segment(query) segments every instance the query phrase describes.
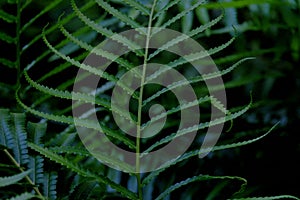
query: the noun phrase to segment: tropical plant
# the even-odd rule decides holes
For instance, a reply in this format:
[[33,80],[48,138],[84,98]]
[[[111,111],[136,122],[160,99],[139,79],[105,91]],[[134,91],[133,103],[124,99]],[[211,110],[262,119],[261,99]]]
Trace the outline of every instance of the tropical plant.
[[[218,3],[206,3],[202,1],[134,0],[119,1],[119,0],[69,1],[55,0],[50,3],[33,1],[9,0],[0,3],[0,17],[5,23],[5,27],[15,27],[15,36],[10,29],[0,31],[0,38],[7,49],[0,61],[6,74],[16,74],[15,78],[1,77],[0,90],[2,96],[9,96],[1,106],[15,110],[10,93],[14,93],[17,104],[29,115],[31,120],[39,123],[28,122],[26,127],[25,114],[10,114],[7,109],[0,109],[0,135],[3,152],[8,160],[2,163],[1,173],[5,172],[6,177],[0,179],[0,187],[19,182],[23,192],[15,199],[28,199],[33,197],[51,199],[110,199],[117,198],[140,199],[161,199],[176,198],[180,189],[182,199],[209,198],[241,198],[245,196],[244,192],[247,181],[241,177],[214,174],[207,175],[197,168],[203,166],[202,159],[194,159],[201,153],[228,149],[246,145],[261,139],[276,127],[273,127],[236,133],[234,138],[229,138],[211,149],[199,149],[208,127],[225,124],[228,131],[234,126],[234,120],[259,103],[253,104],[252,100],[245,106],[227,109],[222,100],[210,94],[210,90],[217,91],[222,89],[222,85],[216,85],[212,88],[207,88],[205,82],[227,75],[258,52],[220,56],[220,52],[231,45],[237,37],[237,33],[243,29],[234,19],[235,10],[227,7],[245,7],[255,3],[272,2],[274,1],[242,1]],[[87,150],[78,136],[77,126],[99,131],[99,124],[86,119],[93,114],[97,115],[102,131],[115,144],[129,151],[136,152],[138,164],[139,154],[152,152],[173,140],[178,134],[185,135],[194,130],[198,133],[191,147],[181,156],[164,164],[160,169],[147,173],[140,173],[140,166],[136,164],[136,172],[125,173],[108,167],[104,163],[126,167],[126,163],[121,163],[113,157],[102,157],[100,162]],[[151,27],[167,28],[185,33],[185,35],[200,42],[204,38],[203,46],[217,45],[202,52],[193,52],[182,58],[167,51],[188,38],[176,37],[156,49],[141,48],[129,37],[116,34],[134,28],[148,43],[159,30]],[[168,70],[157,70],[149,75],[145,72],[150,60],[170,67],[186,77],[187,82],[179,81],[164,87],[153,84],[148,85],[140,84],[139,90],[133,91],[125,85],[119,84],[123,75],[131,71],[142,80],[150,79],[161,76]],[[132,123],[144,129],[149,124],[168,116],[167,120],[159,135],[149,139],[134,138],[127,135],[120,129],[114,120],[114,114],[120,116],[127,123]],[[201,114],[201,123],[182,129],[178,126],[181,110],[198,105],[207,114]],[[188,63],[211,55],[217,64],[232,63],[227,67],[219,66],[220,72],[197,74]],[[111,105],[113,88],[117,85],[132,95],[130,102],[130,114]],[[180,104],[168,89],[183,87],[184,83],[191,85],[197,94],[197,101]],[[108,38],[112,38],[130,51],[120,56],[96,46]],[[74,91],[73,84],[91,77],[90,73],[102,78],[95,90]],[[92,54],[113,62],[104,72],[83,60]],[[96,109],[86,110],[79,117],[73,116],[71,111],[87,103],[96,105]],[[205,181],[209,184],[202,187],[209,188],[210,192],[199,192],[197,187],[190,187],[185,193],[183,189],[185,185]],[[161,115],[162,109],[155,111],[153,117],[146,117],[150,107],[157,104],[162,104],[167,112]],[[240,79],[225,83],[225,88],[234,88],[249,83]],[[226,40],[222,38],[212,42],[210,36],[219,33],[232,33]],[[11,198],[16,195],[13,190],[1,192],[4,198]],[[219,117],[211,119],[210,109],[218,109]],[[213,29],[225,16],[225,28]],[[191,172],[188,177],[179,170],[191,168]],[[36,13],[28,13],[29,7],[36,7]],[[143,71],[135,71],[135,66],[143,66]],[[272,198],[295,198],[287,195]],[[58,22],[46,24],[45,20]],[[76,77],[79,68],[83,72]],[[45,135],[47,122],[49,131]],[[137,129],[137,135],[141,135],[141,130]],[[175,173],[168,179],[163,178]],[[143,149],[142,144],[149,145]],[[209,9],[215,9],[211,14]],[[189,167],[193,162],[195,167]]]

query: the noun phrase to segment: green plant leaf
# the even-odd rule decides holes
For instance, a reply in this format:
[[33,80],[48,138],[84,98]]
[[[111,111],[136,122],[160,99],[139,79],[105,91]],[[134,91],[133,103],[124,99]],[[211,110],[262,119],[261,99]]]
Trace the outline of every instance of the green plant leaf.
[[84,177],[88,177],[93,178],[100,182],[101,183],[110,185],[111,187],[115,189],[119,192],[126,197],[130,199],[138,199],[136,195],[133,192],[129,191],[125,188],[115,183],[109,179],[99,174],[95,174],[89,171],[88,170],[78,166],[77,163],[74,163],[71,161],[48,150],[47,148],[43,148],[32,143],[28,143],[29,147],[43,155],[51,160],[60,164],[66,167],[80,175]]
[[247,183],[246,179],[240,177],[234,176],[218,176],[202,175],[198,175],[200,176],[195,176],[191,178],[189,178],[185,180],[180,182],[173,185],[168,188],[156,198],[154,199],[157,200],[162,199],[169,194],[175,190],[190,183],[197,181],[203,181],[215,179],[225,179],[238,180],[244,183],[241,186],[240,192],[241,191],[242,191]]
[[0,177],[0,187],[3,187],[17,183],[19,181],[25,177],[29,174],[31,170],[29,170],[24,172],[23,172],[16,175],[11,176],[7,177]]

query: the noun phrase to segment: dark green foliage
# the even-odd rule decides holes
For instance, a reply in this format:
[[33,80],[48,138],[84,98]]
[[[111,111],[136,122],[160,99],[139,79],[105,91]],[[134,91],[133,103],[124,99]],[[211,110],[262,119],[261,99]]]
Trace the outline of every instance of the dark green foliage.
[[[0,164],[0,187],[7,189],[0,192],[0,198],[23,199],[37,198],[46,199],[223,199],[256,199],[252,196],[266,196],[257,199],[298,199],[296,197],[280,193],[257,193],[250,177],[249,188],[246,178],[236,171],[227,169],[249,166],[243,158],[237,164],[235,158],[244,157],[239,147],[256,144],[265,137],[282,125],[288,116],[271,117],[282,103],[280,97],[277,101],[270,99],[286,71],[292,73],[293,65],[299,64],[300,39],[300,1],[262,0],[213,1],[175,0],[126,0],[40,1],[7,0],[0,2],[0,20],[2,24],[0,32],[0,47],[8,50],[0,56],[0,130],[1,158],[5,157]],[[95,111],[86,111],[83,116],[88,116],[92,113],[98,113],[102,130],[108,138],[121,147],[136,152],[146,154],[167,144],[179,135],[186,135],[193,131],[197,131],[197,137],[191,146],[182,156],[163,165],[161,169],[145,174],[121,172],[110,168],[99,161],[86,150],[78,136],[75,125],[93,130],[99,130],[99,124],[82,117],[72,117],[72,102],[76,101],[75,107],[87,102],[97,105]],[[85,58],[101,42],[125,30],[151,26],[173,29],[182,32],[201,43],[207,50],[189,54],[184,58],[169,54],[168,49],[186,39],[183,35],[168,41],[158,49],[149,51],[140,48],[129,38],[118,36],[114,40],[133,51],[120,57],[101,49],[94,53],[114,62],[105,72],[82,63]],[[179,81],[164,88],[152,86],[134,92],[132,96],[132,109],[129,115],[123,110],[111,107],[111,94],[113,88],[122,75],[139,65],[144,65],[153,62],[161,63],[170,66],[186,76],[187,82]],[[143,140],[148,148],[141,149],[136,139],[128,136],[118,129],[111,112],[144,128],[149,124],[167,116],[170,120],[166,122],[163,136],[152,140]],[[101,77],[96,94],[72,91],[78,68]],[[208,157],[200,160],[198,156],[211,150],[208,149],[199,150],[205,133],[208,127],[217,125],[225,123],[224,133],[220,141],[212,150]],[[198,125],[177,130],[179,122],[178,117],[183,107],[188,108],[196,105],[201,108],[201,120]],[[196,92],[198,100],[191,102],[186,102],[180,107],[169,92],[170,88],[179,88],[186,84],[191,84]],[[189,65],[190,62],[206,57],[211,56],[220,69],[220,73],[195,74]],[[219,98],[210,95],[205,83],[218,77],[224,78],[229,106],[225,107]],[[138,109],[146,117],[149,104],[160,103],[168,109],[165,115],[158,114],[151,119],[142,120],[138,113]],[[132,167],[111,157],[102,157],[102,161],[131,171]],[[210,119],[209,106],[226,115],[225,117]],[[282,59],[286,59],[285,64],[291,67],[283,70],[278,65],[273,68],[266,67]],[[150,80],[163,74],[165,70],[159,70],[144,78]],[[150,29],[139,29],[139,33],[150,39],[152,33]],[[125,92],[132,92],[124,85],[120,85]],[[134,70],[135,76],[143,76],[140,72]],[[259,149],[256,156],[262,155],[264,151]],[[40,123],[26,122],[26,115],[32,121]],[[219,90],[220,86],[216,84],[214,90]],[[146,98],[140,98],[141,90]],[[254,32],[258,37],[250,37]],[[84,79],[86,74],[82,74],[80,79]],[[287,38],[278,42],[278,38]],[[293,98],[300,97],[294,94]]]

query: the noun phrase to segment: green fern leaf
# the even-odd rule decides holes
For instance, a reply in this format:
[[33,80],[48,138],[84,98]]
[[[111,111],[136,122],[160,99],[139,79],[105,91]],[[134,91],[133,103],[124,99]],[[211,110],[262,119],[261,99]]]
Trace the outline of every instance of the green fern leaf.
[[0,63],[10,68],[15,68],[16,66],[15,67],[15,62],[9,60],[5,58],[0,58]]
[[16,99],[19,104],[26,110],[30,112],[35,115],[51,120],[68,124],[73,125],[74,123],[78,126],[79,126],[92,129],[103,132],[112,137],[118,139],[116,140],[121,141],[125,144],[130,148],[134,149],[135,147],[134,143],[128,138],[124,135],[117,131],[115,131],[107,127],[103,124],[102,123],[100,127],[98,123],[98,122],[76,118],[72,118],[71,116],[55,115],[42,112],[38,111],[27,106],[21,101],[17,94],[16,95]]
[[79,184],[70,195],[69,198],[72,199],[77,200],[86,199],[90,199],[92,192],[97,186],[97,182],[90,180],[92,181],[86,181]]
[[43,183],[44,179],[44,168],[43,170],[44,163],[44,159],[40,156],[31,156],[29,157],[28,168],[31,169],[31,174],[30,172],[29,176],[31,180],[34,185],[41,185]]
[[173,133],[150,146],[148,149],[143,152],[143,154],[146,153],[148,153],[155,148],[161,145],[169,142],[175,138],[191,132],[200,130],[205,128],[223,123],[234,119],[240,116],[246,112],[248,110],[249,110],[252,104],[252,100],[246,107],[239,111],[228,115],[225,117],[215,119],[208,122],[204,122],[194,126],[187,128],[176,131],[178,132]]
[[17,183],[19,181],[27,176],[30,172],[30,170],[23,172],[19,174],[7,177],[0,177],[0,187],[3,187]]
[[14,146],[14,142],[12,130],[11,117],[8,109],[0,109],[0,144],[4,145],[5,147],[10,148],[12,149]]
[[26,200],[34,198],[36,198],[36,196],[30,193],[24,193],[19,195],[18,195],[9,199],[10,200]]
[[211,27],[217,23],[223,18],[224,14],[221,15],[215,19],[199,27],[192,30],[185,35],[183,34],[178,37],[173,39],[169,41],[154,52],[148,56],[148,61],[155,56],[161,52],[168,49],[168,48],[173,46],[178,43],[183,41],[206,30]]
[[16,39],[10,36],[3,32],[0,32],[0,40],[4,41],[8,43],[15,43],[16,41]]
[[29,155],[28,156],[27,139],[27,134],[25,130],[25,114],[18,113],[14,113],[12,114],[13,118],[14,127],[13,131],[14,141],[15,144],[13,149],[14,155],[15,160],[16,158],[17,163],[21,165],[24,164],[28,163]]
[[[175,82],[162,89],[158,91],[154,94],[143,101],[143,106],[150,102],[156,98],[157,98],[166,92],[171,91],[169,90],[175,89],[179,87],[181,87],[187,84],[198,83],[196,82],[204,81],[215,78],[220,77],[232,71],[240,65],[247,60],[253,59],[255,58],[244,58],[231,66],[231,67],[225,69],[219,72],[215,72],[201,75],[202,76],[197,76],[190,79],[186,81],[187,80],[179,81]],[[157,74],[149,76],[149,79],[151,79],[155,76],[159,76]]]
[[101,183],[109,185],[116,190],[126,197],[130,199],[138,199],[136,195],[132,192],[121,186],[115,183],[109,179],[99,174],[94,174],[90,172],[85,169],[83,169],[76,164],[78,163],[72,163],[72,161],[68,160],[63,157],[56,154],[50,151],[46,148],[43,148],[32,143],[28,143],[29,147],[43,155],[51,160],[60,164],[66,167],[80,175],[84,177],[88,177],[93,178],[100,182]]
[[[202,1],[199,1],[189,8],[184,10],[169,20],[160,27],[162,28],[166,28],[172,24],[173,23],[185,16],[186,16],[186,14],[198,7],[206,1],[200,0]],[[153,35],[157,33],[155,32],[154,32]]]
[[55,0],[53,1],[37,14],[32,18],[27,23],[23,25],[21,30],[19,31],[23,32],[34,22],[43,15],[47,13],[50,10],[54,8],[60,3],[64,0]]
[[56,189],[57,181],[58,175],[57,177],[57,172],[52,171],[50,172],[44,173],[43,184],[43,195],[48,199],[52,200],[57,199],[57,194]]
[[153,20],[154,20],[160,16],[164,14],[163,13],[167,12],[169,8],[170,8],[179,3],[181,0],[176,0],[168,2],[168,4],[166,5],[153,16]]
[[[208,56],[210,56],[222,50],[227,47],[233,42],[235,38],[231,38],[229,41],[224,44],[214,48],[212,48],[206,51],[206,50],[198,52],[199,53],[193,53],[177,59],[167,64],[170,68],[174,68],[184,64],[193,62],[194,61],[199,60]],[[169,70],[169,68],[165,67],[158,71],[147,77],[147,80],[148,82],[156,78],[162,74],[163,73]]]
[[[43,37],[43,34],[38,34],[37,36],[32,39],[32,40],[22,47],[22,52],[23,52],[38,41]],[[61,24],[65,24],[72,20],[76,15],[75,13],[71,13],[60,22]],[[44,33],[45,35],[54,32],[59,26],[60,25],[56,23],[47,29]],[[95,3],[94,1],[89,1],[83,6],[82,6],[81,10],[83,11],[88,9],[92,7]]]
[[0,9],[0,19],[2,19],[7,22],[10,23],[15,23],[16,21],[16,17],[15,16],[8,13]]
[[150,12],[148,8],[147,8],[143,5],[137,1],[135,0],[124,0],[124,2],[125,2],[139,11],[145,15],[150,15]]
[[126,38],[121,36],[122,35],[118,35],[112,31],[101,26],[90,19],[82,13],[76,5],[74,0],[71,0],[71,4],[73,8],[74,11],[81,21],[94,30],[103,35],[109,38],[113,38],[111,37],[114,36],[113,39],[114,39],[127,47],[135,52],[137,56],[142,56],[144,55],[142,51],[139,49],[141,49],[138,45]]
[[[127,69],[128,71],[135,67],[134,66],[134,65],[128,61],[122,58],[118,58],[120,57],[109,52],[102,50],[99,47],[97,50],[93,51],[94,49],[94,47],[76,38],[71,34],[70,34],[61,24],[60,29],[65,36],[73,42],[82,48],[90,52],[94,52],[96,55],[104,57],[119,64]],[[142,76],[140,74],[136,72],[137,71],[133,69],[133,73],[134,71],[136,75],[138,77]]]
[[202,175],[198,175],[200,176],[195,176],[191,178],[189,178],[185,180],[180,182],[173,185],[168,188],[156,198],[154,199],[157,200],[162,199],[168,195],[175,190],[190,183],[197,181],[203,181],[215,179],[225,179],[238,180],[244,183],[241,186],[240,192],[241,191],[242,191],[247,183],[247,181],[243,178],[235,176],[218,176]]
[[[106,2],[102,0],[95,0],[98,5],[111,14],[116,17],[120,19],[120,20],[133,28],[142,28],[142,26],[135,21],[133,20],[129,17],[120,12],[116,9],[111,6],[111,5]],[[146,35],[146,33],[142,31],[144,29],[137,29],[141,31],[141,35],[142,34]]]
[[[53,147],[49,149],[51,151],[55,153],[63,153],[74,154],[83,156],[88,157],[92,156],[86,149],[80,148],[76,148],[68,146],[65,146],[61,147]],[[121,166],[119,167],[127,171],[134,171],[133,167],[125,163],[120,163],[120,160],[116,160],[112,157],[101,156],[101,153],[97,154],[97,157],[101,159],[101,161],[103,161],[114,166]]]
[[276,126],[280,123],[277,123],[272,127],[264,134],[258,137],[253,139],[240,142],[236,143],[228,144],[226,145],[214,146],[213,149],[202,149],[201,151],[197,150],[191,151],[184,154],[179,158],[175,160],[172,160],[165,164],[164,165],[162,168],[152,172],[147,176],[144,178],[143,183],[144,186],[148,184],[152,179],[156,177],[162,172],[171,166],[195,156],[198,156],[199,154],[216,151],[220,150],[224,150],[226,149],[239,147],[247,145],[258,141],[265,137],[276,128]]
[[184,104],[183,104],[171,109],[166,112],[156,116],[152,117],[151,120],[142,125],[142,127],[141,129],[143,130],[150,124],[163,118],[168,115],[181,111],[181,110],[189,108],[207,101],[211,100],[211,97],[207,96],[203,97],[198,99],[198,100]]

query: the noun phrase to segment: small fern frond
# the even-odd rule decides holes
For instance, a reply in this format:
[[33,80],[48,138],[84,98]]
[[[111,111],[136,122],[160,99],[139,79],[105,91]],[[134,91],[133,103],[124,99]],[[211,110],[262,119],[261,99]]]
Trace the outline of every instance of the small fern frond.
[[14,197],[13,197],[8,200],[28,200],[34,198],[38,198],[38,197],[30,193],[26,193],[28,192],[24,193],[23,193]]
[[27,138],[27,134],[25,130],[25,114],[21,113],[14,113],[12,114],[13,118],[13,122],[14,126],[13,130],[14,144],[14,148],[12,149],[14,153],[14,157],[18,164],[20,165],[28,163],[29,155],[28,156]]
[[92,192],[97,186],[98,185],[96,181],[92,180],[88,181],[85,181],[77,185],[74,189],[74,191],[70,194],[69,198],[72,199],[77,200],[86,199],[90,199]]
[[202,97],[195,101],[183,104],[171,109],[166,112],[156,116],[152,117],[151,120],[142,125],[142,130],[144,129],[150,124],[163,118],[168,115],[173,114],[182,110],[185,109],[195,106],[208,101],[211,100],[211,97],[207,96],[203,97]]
[[25,171],[21,173],[11,176],[7,177],[0,177],[0,187],[3,187],[11,185],[16,183],[27,176],[30,172],[32,170],[27,170],[29,171]]
[[224,123],[225,122],[232,120],[240,116],[250,109],[250,108],[252,104],[252,100],[250,103],[241,110],[237,112],[227,115],[227,116],[215,119],[208,122],[204,122],[194,126],[187,128],[176,131],[178,132],[173,133],[150,146],[148,149],[143,152],[143,154],[149,153],[150,151],[163,144],[167,143],[171,141],[175,138],[186,134],[191,132],[196,131],[209,127]]
[[50,151],[46,148],[43,148],[32,143],[28,143],[29,147],[43,155],[51,160],[64,166],[84,177],[94,178],[95,179],[101,183],[106,184],[117,190],[119,192],[125,197],[129,198],[130,199],[138,199],[135,193],[132,192],[128,190],[122,186],[117,184],[109,179],[99,174],[93,174],[93,173],[86,170],[77,165],[77,163],[73,163],[73,162],[61,156]]
[[81,21],[94,30],[99,33],[108,38],[110,38],[114,39],[120,43],[128,47],[129,49],[134,50],[137,56],[142,56],[144,55],[142,51],[140,50],[141,48],[136,44],[125,37],[123,37],[119,34],[117,34],[112,31],[101,26],[90,19],[80,11],[76,4],[74,0],[71,0],[71,4],[73,8],[74,11]]
[[198,181],[205,181],[209,180],[218,179],[225,180],[223,179],[238,180],[242,182],[242,184],[240,190],[241,191],[244,189],[247,183],[247,180],[243,178],[235,176],[218,176],[202,175],[198,175],[200,176],[196,176],[192,177],[180,182],[173,185],[168,188],[156,198],[155,199],[155,200],[159,200],[162,199],[168,195],[175,190],[190,183]]
[[210,56],[219,52],[229,46],[235,39],[234,37],[227,42],[217,47],[211,48],[212,49],[202,51],[195,53],[190,54],[183,57],[181,57],[167,64],[168,67],[165,67],[152,74],[146,78],[148,82],[156,78],[162,74],[162,73],[166,72],[171,69],[169,68],[174,68],[184,64],[193,62],[194,61],[199,60],[208,56]]
[[70,116],[58,115],[51,114],[42,112],[31,108],[25,105],[20,99],[17,93],[16,95],[16,99],[17,101],[24,109],[37,116],[51,120],[72,125],[75,123],[78,127],[79,126],[92,129],[103,132],[108,135],[112,137],[118,139],[116,140],[121,141],[125,144],[130,148],[134,149],[135,147],[134,143],[128,138],[124,135],[117,131],[115,131],[107,127],[103,124],[100,126],[98,122],[84,119],[74,118]]
[[[201,0],[199,1],[189,8],[184,10],[169,20],[163,24],[160,28],[166,28],[172,24],[173,23],[185,16],[185,15],[191,11],[192,11],[198,7],[202,4],[204,4],[205,0]],[[153,35],[157,33],[158,32],[153,32]]]
[[[77,45],[86,50],[90,52],[92,52],[99,56],[101,56],[115,62],[124,67],[129,71],[130,70],[135,67],[134,66],[134,65],[128,61],[124,59],[119,57],[119,56],[103,50],[100,48],[96,48],[98,49],[94,50],[95,47],[93,47],[85,42],[80,40],[76,38],[70,33],[61,25],[60,27],[59,27],[62,32],[69,40],[73,42]],[[142,76],[136,72],[137,71],[133,69],[133,73],[134,71],[136,75],[138,77]]]
[[125,15],[117,10],[117,9],[113,7],[109,4],[106,2],[102,0],[95,0],[97,4],[109,13],[113,15],[114,17],[118,18],[123,22],[135,29],[139,30],[141,34],[146,35],[146,34],[143,30],[138,28],[142,28],[142,26],[132,19],[126,15]]
[[29,141],[41,146],[43,146],[43,144],[41,140],[42,138],[45,134],[46,133],[47,125],[46,123],[36,123],[28,122],[27,128],[29,135],[28,134],[28,139]]
[[169,8],[170,8],[179,3],[181,0],[176,0],[172,1],[169,1],[167,5],[166,5],[153,16],[153,20],[154,20],[158,17],[162,15],[163,15],[163,13],[167,12]]
[[16,39],[12,37],[11,36],[6,34],[7,33],[1,32],[0,33],[0,40],[1,40],[10,44],[13,43],[17,42],[16,41]]
[[271,200],[284,199],[292,199],[299,200],[299,198],[291,195],[279,195],[281,196],[276,196],[260,197],[254,197],[238,198],[234,198],[230,200],[268,200],[273,199]]
[[[223,75],[227,74],[232,71],[240,65],[247,60],[253,59],[255,58],[244,58],[231,66],[223,70],[206,74],[202,74],[204,75],[194,77],[186,81],[187,80],[178,81],[171,84],[165,87],[158,91],[154,94],[143,101],[143,106],[150,102],[156,98],[157,98],[166,92],[167,92],[173,89],[184,86],[188,84],[196,83],[201,81],[205,81],[211,79],[223,76]],[[155,75],[154,74],[148,77],[151,79],[155,76],[158,76],[155,72]]]
[[64,0],[55,0],[53,1],[37,14],[32,18],[25,24],[22,27],[20,31],[23,32],[33,23],[39,18],[43,15],[47,13],[47,12],[55,7]]
[[163,167],[157,170],[152,172],[147,176],[144,178],[143,183],[144,186],[148,184],[153,178],[157,177],[160,173],[164,171],[170,167],[178,163],[188,159],[192,157],[197,156],[204,153],[233,148],[244,146],[258,141],[265,137],[273,131],[279,123],[276,123],[275,125],[270,128],[267,132],[260,136],[253,139],[247,140],[241,142],[224,145],[219,145],[215,146],[211,149],[208,149],[196,150],[185,153],[180,157],[178,159],[172,160],[167,163],[165,163]]
[[6,66],[10,68],[15,68],[16,66],[15,62],[9,60],[5,58],[0,58],[0,63],[4,65],[5,66]]
[[[43,37],[43,34],[39,34],[36,36],[30,41],[25,45],[22,48],[22,52],[23,52],[38,41]],[[60,22],[61,24],[65,24],[72,20],[76,15],[75,13],[71,13]],[[44,34],[46,35],[51,33],[57,29],[59,25],[57,23],[53,25],[46,30],[45,30]],[[81,7],[82,12],[83,11],[88,9],[94,5],[96,3],[93,1],[88,1],[85,5]]]
[[185,40],[206,30],[211,27],[217,23],[223,18],[224,14],[221,15],[215,19],[199,27],[192,30],[185,35],[186,34],[182,34],[176,38],[173,39],[169,41],[154,52],[148,56],[148,61],[155,56],[161,52],[168,49],[169,48]]
[[57,193],[56,189],[57,181],[58,176],[56,172],[52,171],[50,172],[44,173],[43,184],[43,195],[48,199],[57,199]]
[[10,114],[8,109],[0,109],[0,144],[4,145],[5,147],[10,148],[12,149],[14,146],[14,140],[12,130],[12,123]]
[[[51,151],[55,153],[61,153],[74,154],[86,157],[88,157],[92,156],[86,149],[76,148],[68,146],[64,146],[62,147],[53,147],[49,149]],[[121,163],[120,160],[116,160],[112,157],[102,156],[100,151],[97,155],[97,158],[99,158],[106,163],[107,163],[113,166],[118,166],[122,169],[126,170],[127,171],[134,171],[134,168],[131,166],[125,163]]]
[[39,185],[43,183],[44,179],[44,171],[43,166],[44,168],[44,159],[40,156],[30,156],[28,164],[28,168],[32,170],[29,176],[31,180],[34,185]]
[[3,10],[0,9],[0,19],[1,19],[9,23],[15,23],[17,19],[14,15],[8,13]]
[[223,44],[217,47],[211,48],[208,50],[202,51],[195,53],[190,54],[169,63],[168,66],[172,67],[173,68],[184,64],[189,62],[190,63],[192,62],[208,56],[210,56],[217,53],[221,51],[227,47],[231,44],[232,44],[235,39],[234,37],[230,39],[230,40]]
[[136,0],[124,0],[124,2],[125,2],[139,11],[143,14],[147,16],[148,15],[150,15],[150,10],[143,5],[139,2]]

